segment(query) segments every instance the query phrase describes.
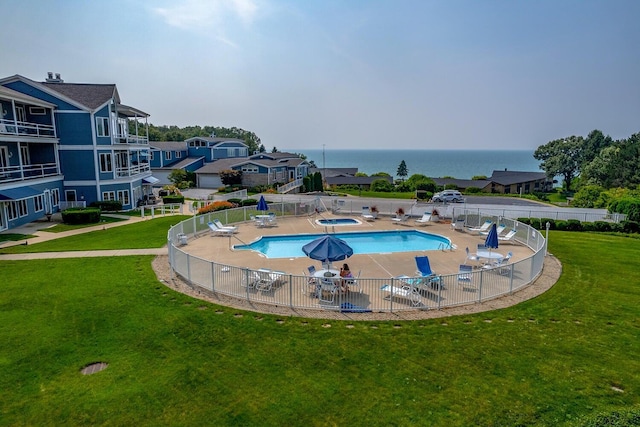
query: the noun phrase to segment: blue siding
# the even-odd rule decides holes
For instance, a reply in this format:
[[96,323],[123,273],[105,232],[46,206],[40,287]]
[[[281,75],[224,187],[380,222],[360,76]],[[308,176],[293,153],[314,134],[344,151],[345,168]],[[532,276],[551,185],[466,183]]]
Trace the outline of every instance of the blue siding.
[[[27,215],[25,216],[10,220],[7,219],[7,224],[9,229],[21,226],[45,217],[46,211],[46,204],[43,200],[43,210],[35,212],[35,198],[31,198],[25,199],[27,207]],[[47,189],[49,190],[58,189],[61,201],[64,197],[64,194],[62,180],[41,184],[25,183],[25,185],[34,189],[42,193]],[[0,202],[0,209],[4,209],[4,205],[8,206],[11,202]],[[53,212],[58,211],[58,207],[56,206],[51,208]]]
[[59,139],[61,145],[93,145],[91,129],[91,120],[89,114],[79,113],[63,113],[59,114],[56,114],[56,119]]
[[95,180],[94,166],[99,168],[99,166],[94,165],[93,151],[60,151],[60,157],[61,167],[65,177],[65,180]]

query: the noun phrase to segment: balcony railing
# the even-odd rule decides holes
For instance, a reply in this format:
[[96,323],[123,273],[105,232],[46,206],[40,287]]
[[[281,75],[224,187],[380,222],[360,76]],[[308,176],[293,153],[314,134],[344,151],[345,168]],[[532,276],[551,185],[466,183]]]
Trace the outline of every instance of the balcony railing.
[[0,182],[5,182],[39,178],[57,175],[59,174],[58,168],[56,163],[43,163],[41,164],[36,164],[17,166],[0,167]]
[[142,173],[150,171],[150,167],[149,163],[141,163],[137,165],[132,165],[129,167],[120,167],[116,168],[116,175],[118,178],[135,176]]
[[55,129],[53,125],[42,124],[10,120],[4,119],[0,119],[0,134],[41,137],[50,138],[55,138],[56,136]]
[[115,135],[115,140],[117,143],[124,144],[143,144],[148,145],[149,142],[147,137],[131,135]]

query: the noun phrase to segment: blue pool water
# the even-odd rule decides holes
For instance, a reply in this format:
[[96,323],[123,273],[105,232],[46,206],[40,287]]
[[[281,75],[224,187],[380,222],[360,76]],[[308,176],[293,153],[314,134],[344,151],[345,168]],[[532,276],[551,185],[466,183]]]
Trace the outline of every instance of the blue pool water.
[[[435,250],[450,246],[450,240],[445,237],[414,230],[396,230],[392,231],[333,233],[332,235],[346,241],[352,248],[355,254],[405,252]],[[235,245],[234,250],[252,250],[260,252],[269,258],[285,258],[306,257],[301,247],[325,234],[304,234],[302,235],[286,235],[264,236],[258,240],[248,245]]]
[[358,220],[353,218],[337,218],[333,219],[320,219],[316,220],[316,223],[320,225],[355,225],[360,224],[362,223]]

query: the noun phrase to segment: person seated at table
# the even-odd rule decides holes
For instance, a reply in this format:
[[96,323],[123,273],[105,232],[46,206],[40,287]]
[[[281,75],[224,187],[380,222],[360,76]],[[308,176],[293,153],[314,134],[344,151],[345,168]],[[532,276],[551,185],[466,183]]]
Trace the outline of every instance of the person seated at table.
[[351,272],[347,263],[344,263],[342,268],[340,270],[340,275],[342,279],[341,282],[341,290],[345,293],[349,291],[348,285],[346,284],[350,281],[344,279],[354,278]]

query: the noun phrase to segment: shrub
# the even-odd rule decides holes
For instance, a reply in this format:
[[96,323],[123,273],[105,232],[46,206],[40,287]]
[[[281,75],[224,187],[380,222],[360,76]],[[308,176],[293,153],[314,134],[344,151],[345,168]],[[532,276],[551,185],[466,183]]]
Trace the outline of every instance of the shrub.
[[627,197],[629,196],[615,200],[609,204],[608,208],[610,212],[621,213],[627,215],[627,220],[636,221],[640,221],[640,199],[633,197]]
[[117,201],[113,200],[115,201],[100,201],[92,202],[89,207],[94,207],[98,208],[103,211],[118,211],[122,210],[122,203],[121,201]]
[[180,204],[184,203],[184,196],[170,194],[172,195],[165,196],[162,198],[164,204],[180,203]]
[[482,192],[482,189],[477,187],[469,187],[464,190],[465,194],[477,194]]
[[240,204],[242,206],[254,206],[258,204],[258,200],[252,199],[244,199],[246,200],[242,200]]
[[574,219],[570,219],[565,222],[567,222],[566,229],[568,231],[582,231],[582,225],[580,220]]
[[215,201],[199,209],[197,212],[198,215],[228,209],[232,208],[235,206],[233,204],[227,201]]
[[532,219],[527,217],[520,217],[522,218],[517,218],[517,221],[521,223],[526,225],[530,225],[533,226],[532,221]]
[[567,221],[563,220],[558,220],[560,221],[555,222],[555,228],[551,228],[553,229],[561,231],[566,231],[567,229],[567,225],[568,225]]
[[370,190],[376,192],[389,192],[393,191],[393,186],[388,180],[384,179],[375,179],[371,184]]
[[640,225],[638,222],[629,220],[621,223],[623,231],[623,232],[628,233],[639,233],[640,231]]
[[99,208],[95,207],[91,207],[89,208],[73,208],[67,209],[62,212],[62,219],[65,224],[75,225],[76,224],[87,224],[96,223],[100,222],[100,216],[101,212]]
[[419,200],[429,200],[433,195],[433,193],[425,190],[416,190],[416,198]]
[[231,198],[226,200],[229,202],[237,205],[241,205],[242,203],[242,199],[236,198]]

